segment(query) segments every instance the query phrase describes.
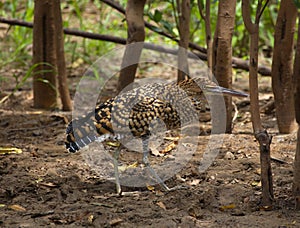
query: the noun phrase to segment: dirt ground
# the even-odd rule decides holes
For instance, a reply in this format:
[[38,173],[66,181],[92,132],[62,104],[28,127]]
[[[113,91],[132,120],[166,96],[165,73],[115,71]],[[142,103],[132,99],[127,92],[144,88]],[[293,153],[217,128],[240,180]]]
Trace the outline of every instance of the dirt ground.
[[[51,112],[32,109],[32,93],[26,89],[17,93],[7,101],[0,106],[0,146],[7,148],[18,148],[23,151],[1,151],[0,158],[0,227],[40,227],[44,226],[75,227],[83,227],[87,226],[96,227],[300,227],[300,213],[294,210],[294,204],[292,195],[293,163],[296,141],[296,134],[278,135],[273,110],[267,114],[262,113],[264,125],[273,136],[272,151],[272,164],[274,183],[274,193],[275,197],[273,209],[269,211],[262,208],[260,202],[261,198],[260,169],[258,145],[251,134],[251,126],[247,99],[235,100],[239,111],[239,117],[234,124],[233,134],[224,135],[224,142],[221,146],[219,155],[205,173],[199,173],[198,168],[207,136],[198,137],[199,144],[196,152],[182,170],[165,182],[169,187],[184,185],[190,187],[169,192],[164,192],[159,185],[148,187],[124,187],[123,191],[130,191],[135,193],[124,196],[116,196],[114,181],[108,180],[89,166],[81,153],[69,154],[64,147],[65,129],[67,122],[71,117],[71,113],[57,111]],[[134,152],[122,152],[121,159],[130,159],[141,165],[140,157]],[[262,106],[271,100],[269,92],[261,94]],[[153,164],[163,158],[151,155],[150,159]],[[112,165],[108,160],[102,167],[110,167],[113,172]],[[172,157],[172,150],[164,157]]]

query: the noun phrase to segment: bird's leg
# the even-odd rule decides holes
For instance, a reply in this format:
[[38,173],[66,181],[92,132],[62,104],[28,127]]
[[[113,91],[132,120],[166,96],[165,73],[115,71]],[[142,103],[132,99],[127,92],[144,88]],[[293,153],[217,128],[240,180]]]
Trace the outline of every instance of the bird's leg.
[[113,160],[114,166],[114,171],[116,186],[116,190],[118,195],[121,195],[122,191],[121,189],[119,177],[118,162],[119,156],[122,146],[120,145],[114,152],[114,156]]
[[149,138],[147,137],[146,137],[142,139],[143,153],[143,162],[147,168],[148,168],[151,173],[156,179],[159,183],[162,188],[167,191],[170,191],[170,189],[163,181],[158,175],[153,168],[152,168],[148,159],[149,150],[148,146],[149,142]]

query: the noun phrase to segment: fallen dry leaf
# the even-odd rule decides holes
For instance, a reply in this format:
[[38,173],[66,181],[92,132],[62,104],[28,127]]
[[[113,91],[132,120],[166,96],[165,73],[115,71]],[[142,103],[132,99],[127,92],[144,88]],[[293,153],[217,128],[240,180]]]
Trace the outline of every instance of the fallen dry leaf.
[[253,181],[251,184],[251,186],[256,187],[256,186],[260,187],[261,185],[261,181]]
[[261,206],[260,209],[260,211],[269,211],[273,210],[273,206]]
[[153,186],[146,184],[148,190],[150,191],[154,191],[155,190],[154,186]]
[[234,204],[230,204],[228,205],[224,205],[219,207],[219,209],[220,211],[224,211],[229,209],[233,209],[237,206]]
[[138,163],[136,160],[135,162],[129,165],[123,165],[118,167],[119,171],[119,172],[123,172],[130,168],[134,168],[138,167]]
[[119,147],[120,146],[120,142],[116,141],[108,141],[106,144],[109,146],[115,147]]
[[22,150],[17,148],[13,148],[15,147],[10,148],[0,147],[0,154],[4,155],[7,154],[18,154],[22,153]]
[[20,211],[24,212],[27,210],[25,208],[19,205],[15,204],[14,205],[10,205],[7,207],[15,211]]
[[52,188],[57,187],[57,185],[53,183],[49,182],[46,183],[40,182],[39,185]]
[[160,202],[155,203],[161,208],[165,210],[166,210],[166,207],[163,202],[160,201]]
[[91,225],[93,223],[94,217],[95,216],[91,215],[88,217],[88,221]]
[[180,137],[164,137],[164,139],[172,141],[179,141]]
[[121,218],[117,218],[112,220],[108,223],[112,226],[114,226],[120,224],[123,220]]
[[175,141],[169,144],[169,145],[164,148],[166,149],[161,150],[160,153],[164,154],[168,153],[175,148],[176,148],[176,147],[178,143],[179,142]]

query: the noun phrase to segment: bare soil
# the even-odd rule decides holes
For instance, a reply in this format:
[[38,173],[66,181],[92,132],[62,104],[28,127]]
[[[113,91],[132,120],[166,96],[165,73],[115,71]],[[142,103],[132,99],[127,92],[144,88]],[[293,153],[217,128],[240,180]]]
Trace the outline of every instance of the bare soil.
[[[169,186],[186,185],[190,188],[164,192],[159,185],[136,188],[124,187],[123,191],[135,191],[127,196],[116,196],[115,191],[115,185],[113,180],[109,180],[93,170],[87,163],[81,153],[69,154],[64,147],[65,128],[67,123],[71,118],[71,113],[56,111],[51,112],[32,109],[32,94],[29,89],[18,92],[0,107],[0,146],[7,148],[15,147],[21,149],[22,153],[14,153],[2,150],[0,156],[0,227],[40,227],[44,226],[73,227],[83,227],[87,226],[96,227],[300,227],[300,213],[294,210],[294,204],[292,195],[293,163],[296,141],[296,134],[278,135],[274,111],[270,111],[266,114],[262,113],[264,125],[273,136],[272,151],[272,162],[275,200],[273,208],[265,208],[261,206],[260,167],[258,145],[251,134],[252,132],[247,99],[235,101],[239,110],[239,117],[234,124],[233,134],[226,134],[219,154],[211,166],[203,173],[199,173],[198,168],[201,160],[202,142],[208,136],[200,136],[198,149],[182,170],[165,183]],[[120,159],[129,159],[141,164],[140,156],[133,152],[123,151]],[[265,86],[261,92],[261,100],[262,106],[272,100],[269,87]],[[151,155],[150,162],[155,163],[164,158]],[[113,170],[111,162],[102,166],[109,167]],[[166,156],[172,156],[172,150]]]

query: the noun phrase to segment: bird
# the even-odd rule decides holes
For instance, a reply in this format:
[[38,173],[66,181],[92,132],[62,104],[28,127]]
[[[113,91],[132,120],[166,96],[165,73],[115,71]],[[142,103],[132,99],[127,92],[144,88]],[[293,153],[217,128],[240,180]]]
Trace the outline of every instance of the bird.
[[[197,117],[201,111],[205,110],[207,105],[207,97],[209,94],[216,95],[227,95],[241,97],[248,97],[247,93],[226,88],[219,86],[206,77],[197,77],[193,78],[187,78],[178,83],[173,82],[169,83],[157,83],[147,84],[122,93],[117,96],[97,105],[94,110],[78,118],[71,120],[67,126],[66,131],[66,140],[65,145],[67,150],[73,154],[94,141],[103,142],[109,139],[119,141],[125,138],[129,135],[142,140],[142,144],[143,156],[142,161],[164,190],[169,191],[177,188],[169,188],[157,174],[151,166],[148,158],[149,150],[148,144],[152,129],[159,128],[157,120],[163,121],[167,130],[177,129],[187,124]],[[117,195],[122,193],[119,179],[118,166],[118,162],[121,146],[114,151],[114,167]]]

